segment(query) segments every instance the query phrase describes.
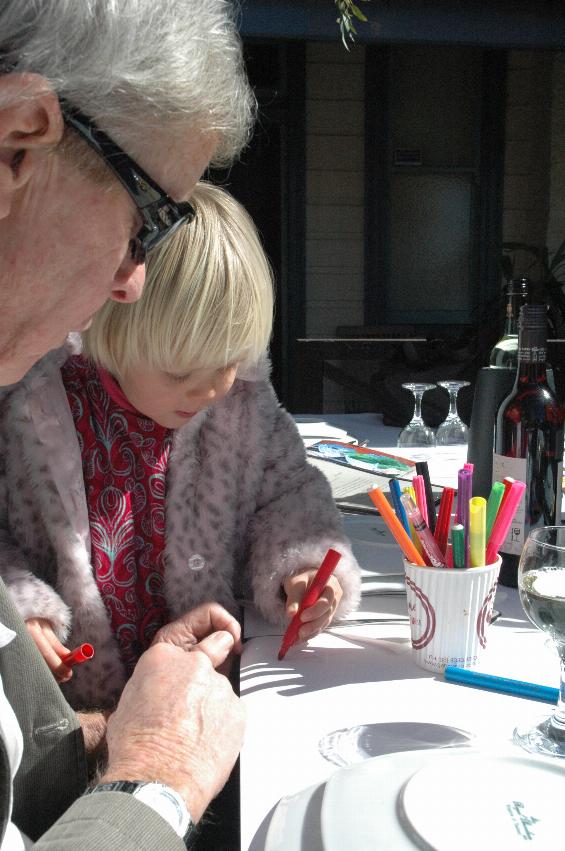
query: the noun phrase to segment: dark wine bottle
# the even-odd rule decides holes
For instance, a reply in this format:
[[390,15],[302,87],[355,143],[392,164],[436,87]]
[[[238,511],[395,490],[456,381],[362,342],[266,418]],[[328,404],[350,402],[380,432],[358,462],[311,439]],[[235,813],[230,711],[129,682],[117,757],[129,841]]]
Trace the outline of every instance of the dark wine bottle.
[[547,381],[547,311],[545,305],[526,305],[521,308],[519,326],[518,369],[513,391],[501,404],[497,412],[493,462],[493,481],[499,481],[508,476],[526,483],[526,490],[506,539],[501,548],[502,564],[499,582],[505,586],[517,587],[517,568],[522,547],[529,532],[534,526],[561,525],[561,503],[564,413]]
[[530,281],[526,278],[516,278],[509,281],[506,287],[506,310],[505,325],[502,338],[496,343],[491,352],[489,364],[491,367],[500,368],[516,369],[518,364],[518,321],[521,307],[527,303]]

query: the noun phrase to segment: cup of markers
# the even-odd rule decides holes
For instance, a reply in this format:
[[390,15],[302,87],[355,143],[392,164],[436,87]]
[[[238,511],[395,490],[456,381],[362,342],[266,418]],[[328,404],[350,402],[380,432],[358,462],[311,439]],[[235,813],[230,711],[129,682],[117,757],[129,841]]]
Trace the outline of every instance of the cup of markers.
[[505,538],[525,489],[524,483],[508,479],[494,485],[488,501],[480,497],[472,497],[473,466],[467,463],[458,475],[457,510],[453,518],[452,511],[455,495],[455,489],[444,487],[437,517],[435,511],[427,466],[414,477],[413,486],[400,491],[400,484],[394,479],[390,487],[393,509],[379,487],[371,488],[369,495],[403,551],[412,647],[415,662],[425,669],[440,673],[447,665],[469,668],[477,664],[487,642],[487,632],[491,619],[501,562],[498,551]]
[[420,667],[436,672],[442,672],[447,665],[468,668],[476,665],[487,642],[487,633],[491,618],[501,561],[499,556],[493,564],[457,570],[414,565],[404,560],[413,659]]

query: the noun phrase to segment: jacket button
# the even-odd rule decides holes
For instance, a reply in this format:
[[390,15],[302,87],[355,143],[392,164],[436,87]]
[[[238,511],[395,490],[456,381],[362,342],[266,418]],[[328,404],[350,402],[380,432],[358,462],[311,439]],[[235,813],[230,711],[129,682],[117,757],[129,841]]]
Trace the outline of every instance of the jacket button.
[[203,569],[206,563],[205,559],[202,555],[198,554],[193,554],[188,560],[188,565],[191,570],[196,571]]

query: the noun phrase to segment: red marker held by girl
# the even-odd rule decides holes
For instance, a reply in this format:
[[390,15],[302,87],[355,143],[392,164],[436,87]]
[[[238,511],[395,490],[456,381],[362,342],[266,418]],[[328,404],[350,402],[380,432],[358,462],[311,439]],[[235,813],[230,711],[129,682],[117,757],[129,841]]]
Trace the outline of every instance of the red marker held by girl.
[[284,635],[278,655],[278,659],[282,660],[290,648],[297,641],[299,629],[302,625],[300,618],[301,613],[307,608],[313,605],[318,600],[327,584],[341,557],[341,554],[335,550],[330,548],[326,554],[311,584],[307,590],[299,606],[298,610],[292,619]]
[[94,657],[94,647],[88,643],[83,643],[68,654],[62,658],[62,662],[69,667],[89,661]]

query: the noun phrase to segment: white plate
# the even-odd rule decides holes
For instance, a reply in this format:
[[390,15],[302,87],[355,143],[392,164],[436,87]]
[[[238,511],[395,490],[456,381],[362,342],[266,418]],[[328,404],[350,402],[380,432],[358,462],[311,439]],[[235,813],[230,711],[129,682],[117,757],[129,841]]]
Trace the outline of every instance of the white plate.
[[563,841],[563,826],[561,814],[565,793],[565,772],[558,759],[551,762],[534,759],[526,755],[489,757],[479,754],[458,755],[444,763],[435,762],[421,769],[409,779],[401,793],[399,801],[399,817],[421,846],[439,851],[474,851],[478,848],[498,848],[511,851],[524,848],[525,841],[531,849],[556,849]]
[[320,814],[321,802],[324,791],[325,782],[307,788],[294,795],[288,796],[281,799],[274,812],[269,825],[265,843],[265,851],[311,851],[323,851],[322,840],[320,829]]
[[[362,848],[384,851],[413,851],[416,847],[406,836],[394,813],[399,790],[408,777],[434,757],[435,753],[422,750],[384,755],[336,772],[327,782],[311,786],[295,794],[282,798],[273,813],[263,851],[358,851]],[[364,845],[355,845],[360,841],[359,828],[363,829],[364,822],[366,826]],[[379,828],[375,828],[375,819],[379,819]],[[325,829],[321,824],[325,819]]]
[[366,851],[413,851],[418,847],[407,835],[395,813],[399,791],[407,779],[426,763],[437,758],[428,751],[408,751],[380,756],[338,771],[326,783],[321,815],[321,825],[324,851]]
[[378,849],[400,851],[423,849],[430,851],[465,851],[499,848],[505,851],[523,847],[526,840],[531,851],[555,851],[563,842],[562,803],[565,798],[565,768],[558,761],[517,754],[494,756],[468,750],[434,752],[424,751],[403,752],[378,757],[336,772],[326,783],[322,805],[321,822],[324,851],[374,851]]

